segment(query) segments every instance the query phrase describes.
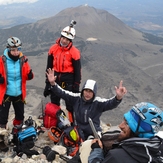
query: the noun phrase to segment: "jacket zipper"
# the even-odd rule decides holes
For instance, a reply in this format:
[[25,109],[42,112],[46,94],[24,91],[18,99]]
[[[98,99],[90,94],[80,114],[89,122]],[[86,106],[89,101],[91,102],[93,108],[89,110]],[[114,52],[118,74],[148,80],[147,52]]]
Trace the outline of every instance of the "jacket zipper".
[[85,110],[84,115],[84,121],[87,122],[87,110]]
[[64,54],[62,66],[62,72],[64,69],[64,64],[65,60],[65,56]]

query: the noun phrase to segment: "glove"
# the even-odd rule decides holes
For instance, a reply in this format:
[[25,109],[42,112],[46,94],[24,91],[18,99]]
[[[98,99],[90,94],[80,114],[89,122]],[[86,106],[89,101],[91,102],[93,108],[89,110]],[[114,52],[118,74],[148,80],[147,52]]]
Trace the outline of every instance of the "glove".
[[33,77],[32,69],[31,69],[27,76],[28,76],[28,78],[30,81]]
[[4,77],[2,77],[1,73],[0,76],[0,84],[3,84],[4,82]]
[[79,93],[79,83],[75,82],[73,85],[72,90],[72,92],[77,93]]
[[47,82],[43,93],[44,97],[46,97],[51,94],[50,86],[51,86],[49,82]]
[[96,142],[92,144],[91,147],[92,149],[96,148],[100,148],[99,144],[97,143],[99,142]]

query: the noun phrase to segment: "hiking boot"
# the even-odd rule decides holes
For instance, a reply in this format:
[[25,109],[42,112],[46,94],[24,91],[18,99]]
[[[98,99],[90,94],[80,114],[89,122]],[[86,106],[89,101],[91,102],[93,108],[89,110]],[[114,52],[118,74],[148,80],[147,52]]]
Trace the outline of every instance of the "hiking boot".
[[7,152],[9,149],[4,142],[3,140],[1,143],[0,141],[0,151],[5,152]]
[[6,146],[4,138],[4,135],[0,135],[0,152],[7,152],[9,148]]
[[2,128],[6,129],[6,124],[0,124],[0,128]]

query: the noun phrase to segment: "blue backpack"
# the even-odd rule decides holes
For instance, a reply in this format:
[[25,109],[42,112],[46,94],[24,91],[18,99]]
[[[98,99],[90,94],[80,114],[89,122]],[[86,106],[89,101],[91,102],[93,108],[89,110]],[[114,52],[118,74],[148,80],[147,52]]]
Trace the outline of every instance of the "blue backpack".
[[22,128],[19,132],[18,130],[17,137],[18,141],[21,143],[26,142],[32,140],[34,141],[36,138],[37,134],[36,130],[33,126],[29,126],[29,127]]

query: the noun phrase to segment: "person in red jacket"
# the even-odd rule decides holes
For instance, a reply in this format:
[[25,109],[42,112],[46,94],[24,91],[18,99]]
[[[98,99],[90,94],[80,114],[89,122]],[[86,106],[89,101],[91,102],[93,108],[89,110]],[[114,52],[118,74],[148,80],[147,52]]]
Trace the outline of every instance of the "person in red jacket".
[[[26,81],[29,80],[33,79],[34,75],[30,66],[28,63],[28,59],[23,54],[21,51],[21,46],[22,44],[19,38],[15,37],[9,37],[7,41],[7,47],[4,51],[4,53],[0,58],[0,128],[6,128],[6,125],[8,121],[9,110],[12,102],[12,104],[15,112],[15,117],[13,121],[13,125],[21,125],[24,119],[24,108],[26,93]],[[3,142],[4,141],[0,142],[0,150],[2,150],[1,145],[3,146]]]
[[[58,77],[56,83],[62,87],[63,89],[71,91],[78,94],[81,81],[81,68],[80,55],[80,51],[74,46],[72,41],[75,37],[76,31],[75,33],[74,25],[76,25],[76,21],[72,20],[69,26],[65,27],[61,32],[61,37],[57,39],[55,44],[50,47],[48,54],[46,72],[49,68],[54,69],[54,75]],[[45,97],[49,95],[50,95],[51,101],[51,102],[55,104],[60,105],[60,98],[50,90],[50,84],[46,77],[46,82],[45,80],[46,85],[43,93]],[[67,102],[66,104],[66,108],[71,107]]]

